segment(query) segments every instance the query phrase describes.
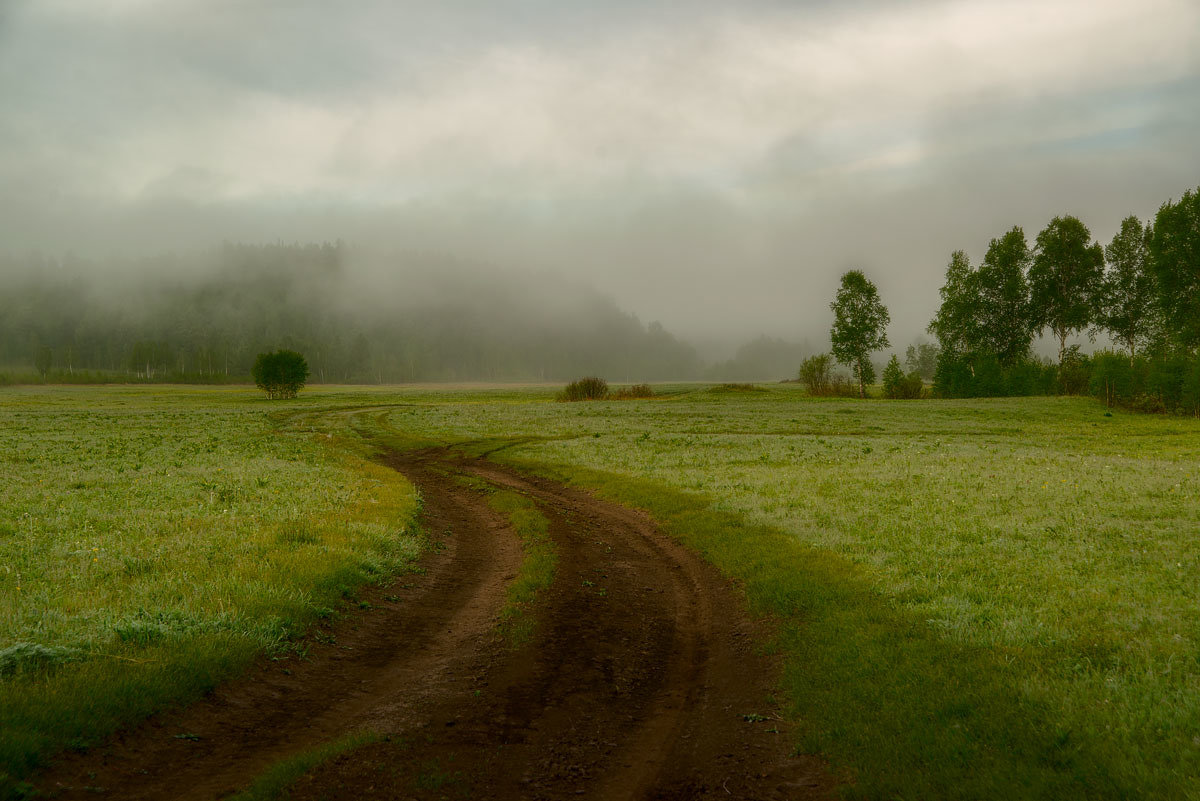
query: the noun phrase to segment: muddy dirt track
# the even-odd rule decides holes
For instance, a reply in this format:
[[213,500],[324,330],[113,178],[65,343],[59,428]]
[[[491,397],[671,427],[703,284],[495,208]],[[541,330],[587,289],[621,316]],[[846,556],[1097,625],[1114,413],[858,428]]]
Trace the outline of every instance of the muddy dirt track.
[[[647,516],[545,480],[528,477],[484,460],[462,459],[442,450],[392,456],[390,463],[418,486],[423,499],[423,523],[434,544],[417,573],[366,596],[373,606],[317,633],[307,659],[269,660],[185,710],[164,714],[86,754],[64,758],[36,786],[54,798],[213,799],[233,795],[282,758],[361,729],[385,735],[383,740],[335,758],[298,782],[292,799],[422,798],[575,799],[824,798],[832,794],[833,782],[819,759],[790,756],[792,739],[769,703],[778,667],[755,646],[763,640],[735,591],[710,565],[659,532]],[[497,616],[522,557],[516,536],[487,503],[486,493],[457,480],[462,473],[528,496],[547,519],[559,558],[554,583],[537,601],[533,641],[515,650],[497,635]]]

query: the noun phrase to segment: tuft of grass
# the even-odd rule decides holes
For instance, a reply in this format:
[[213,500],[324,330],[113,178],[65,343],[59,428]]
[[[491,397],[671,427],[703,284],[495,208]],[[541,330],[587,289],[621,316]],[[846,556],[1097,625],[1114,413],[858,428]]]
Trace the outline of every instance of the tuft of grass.
[[490,508],[506,516],[521,542],[522,560],[516,578],[506,587],[506,601],[500,612],[500,631],[511,646],[518,647],[531,640],[534,624],[530,607],[540,592],[550,586],[553,580],[557,563],[557,555],[554,544],[548,533],[548,522],[532,500],[522,494],[507,490],[494,490],[489,497]]
[[283,801],[290,797],[290,788],[300,779],[321,765],[358,748],[381,741],[384,737],[372,732],[355,732],[277,762],[255,780],[246,790],[231,797],[229,801]]

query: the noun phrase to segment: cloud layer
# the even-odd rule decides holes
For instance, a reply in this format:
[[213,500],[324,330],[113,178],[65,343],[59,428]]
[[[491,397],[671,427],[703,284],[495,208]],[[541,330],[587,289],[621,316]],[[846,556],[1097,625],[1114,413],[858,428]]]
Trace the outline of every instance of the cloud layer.
[[190,247],[215,241],[340,238],[444,252],[504,267],[523,266],[581,274],[634,309],[698,338],[758,334],[821,336],[836,275],[848,266],[864,266],[893,305],[893,340],[908,341],[927,321],[949,250],[962,246],[980,256],[988,237],[1021,223],[1031,235],[1056,213],[1076,213],[1107,238],[1127,212],[1151,215],[1160,202],[1200,182],[1200,152],[1192,141],[1200,122],[1200,7],[1190,0],[996,0],[926,3],[667,3],[499,2],[450,4],[226,2],[123,0],[44,0],[9,5],[0,22],[0,237],[9,248],[137,250]]

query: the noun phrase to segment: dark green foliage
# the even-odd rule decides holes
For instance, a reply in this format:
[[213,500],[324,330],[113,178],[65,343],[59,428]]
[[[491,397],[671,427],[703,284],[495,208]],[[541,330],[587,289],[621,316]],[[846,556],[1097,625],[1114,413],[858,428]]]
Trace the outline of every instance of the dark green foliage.
[[1031,262],[1031,254],[1022,229],[1016,226],[1000,238],[992,240],[982,263],[976,272],[974,282],[978,291],[976,313],[978,345],[977,350],[995,355],[1003,366],[1012,366],[1028,355],[1035,325],[1026,275]]
[[979,327],[979,292],[975,273],[965,252],[960,250],[953,252],[947,268],[945,282],[940,290],[942,301],[938,311],[927,330],[937,338],[942,354],[961,355],[980,349],[982,336]]
[[1103,351],[1094,355],[1092,360],[1093,364],[1089,385],[1091,394],[1101,399],[1109,407],[1130,405],[1136,397],[1144,393],[1146,385],[1148,366],[1145,359],[1107,351]]
[[986,256],[978,269],[973,269],[964,251],[955,251],[947,268],[946,279],[941,291],[942,302],[928,329],[938,340],[941,353],[951,359],[989,355],[995,355],[1004,366],[1013,366],[1028,355],[1034,327],[1029,289],[1026,274],[1031,262],[1031,254],[1021,227],[1015,227],[1000,238],[991,240]]
[[1082,395],[1087,394],[1089,390],[1092,361],[1086,354],[1082,354],[1078,345],[1073,345],[1061,353],[1058,374],[1058,393],[1065,395]]
[[920,398],[923,393],[923,382],[921,376],[915,371],[905,375],[901,367],[897,356],[893,354],[882,374],[883,392],[885,397],[891,399],[913,399]]
[[1048,327],[1059,342],[1059,361],[1063,361],[1067,349],[1066,340],[1070,335],[1085,330],[1099,318],[1097,310],[1104,276],[1104,254],[1100,244],[1091,242],[1090,230],[1075,216],[1054,218],[1037,236],[1036,251],[1029,273],[1031,323],[1034,329]]
[[609,395],[608,384],[606,380],[598,377],[586,377],[570,383],[558,394],[557,399],[564,402],[569,402],[606,399]]
[[1165,202],[1158,211],[1148,243],[1149,265],[1158,285],[1158,297],[1168,334],[1176,345],[1190,351],[1200,347],[1200,189],[1184,193],[1178,202]]
[[305,384],[310,374],[308,364],[302,355],[295,351],[282,349],[274,352],[258,354],[252,369],[252,375],[257,386],[265,391],[269,399],[282,399],[295,398],[300,390]]
[[831,354],[823,353],[806,358],[801,364],[798,374],[799,381],[803,384],[810,395],[815,396],[824,396],[832,394],[832,370],[834,361]]
[[1150,357],[1133,357],[1104,350],[1093,357],[1089,385],[1090,393],[1110,407],[1118,406],[1144,412],[1170,412],[1200,416],[1200,357],[1175,354]]
[[917,373],[922,379],[929,380],[933,379],[940,350],[938,345],[925,342],[921,342],[913,345],[909,345],[906,351],[905,364],[909,371]]
[[1110,268],[1105,276],[1097,312],[1100,325],[1111,332],[1113,339],[1133,356],[1155,339],[1161,324],[1158,302],[1158,288],[1154,275],[1149,268],[1148,243],[1153,231],[1152,226],[1143,227],[1137,216],[1129,216],[1122,221],[1120,230],[1104,251]]
[[850,367],[858,384],[860,398],[866,396],[865,386],[875,380],[875,370],[870,358],[871,353],[890,345],[886,332],[890,319],[888,311],[879,298],[877,288],[860,270],[852,270],[843,275],[835,300],[829,306],[836,316],[831,330],[832,352],[837,361]]
[[[1178,409],[1183,398],[1185,377],[1189,371],[1190,360],[1179,354],[1150,359],[1146,382],[1146,394],[1159,403],[1164,411],[1173,411]],[[1160,411],[1155,408],[1149,410]]]
[[1052,365],[1046,365],[1032,359],[1023,359],[1011,365],[1002,364],[996,356],[959,357],[943,352],[938,361],[938,365],[933,384],[933,395],[943,398],[960,398],[1053,395],[1058,391],[1058,369]]

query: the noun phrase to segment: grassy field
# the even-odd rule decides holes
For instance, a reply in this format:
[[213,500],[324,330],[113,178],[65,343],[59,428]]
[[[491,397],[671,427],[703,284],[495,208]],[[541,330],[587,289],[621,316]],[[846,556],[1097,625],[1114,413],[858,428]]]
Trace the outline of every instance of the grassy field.
[[[122,657],[161,660],[189,644],[234,637],[249,652],[277,644],[333,601],[344,569],[359,579],[402,563],[416,548],[410,540],[380,537],[390,523],[377,517],[355,542],[335,542],[335,530],[312,531],[312,521],[340,512],[345,530],[365,512],[361,500],[392,485],[352,454],[368,452],[354,433],[399,447],[445,441],[574,482],[645,509],[741,583],[754,609],[778,618],[787,669],[783,688],[802,735],[799,747],[822,752],[853,780],[852,796],[900,798],[1200,798],[1200,421],[1112,412],[1089,400],[1049,398],[959,401],[812,400],[790,385],[741,391],[681,385],[659,400],[554,404],[554,388],[313,390],[287,405],[268,405],[242,389],[11,389],[0,393],[11,487],[0,499],[0,649],[24,641],[87,656],[46,678],[24,677],[19,669],[2,678],[3,716],[33,681],[71,682]],[[407,519],[412,498],[399,487],[388,520]],[[191,671],[171,679],[184,688],[211,679]],[[314,490],[330,485],[358,488],[330,498]],[[304,550],[327,548],[337,558],[310,560]],[[172,676],[164,663],[138,667]],[[315,565],[299,576],[281,566]]]
[[190,698],[246,665],[256,654],[304,647],[298,639],[310,622],[330,615],[364,583],[407,567],[422,544],[411,525],[418,504],[413,488],[394,472],[304,431],[278,431],[259,395],[246,389],[128,388],[66,388],[7,389],[0,393],[3,481],[0,502],[0,773],[22,777],[46,754],[64,746],[80,746],[171,701]]
[[854,776],[861,795],[885,797],[1200,797],[1200,537],[1200,421],[1111,412],[1089,400],[1048,398],[943,402],[813,401],[790,386],[748,391],[687,388],[655,401],[555,404],[540,389],[518,394],[406,395],[387,419],[394,428],[421,438],[483,442],[472,447],[503,459],[593,487],[654,512],[671,530],[742,581],[756,607],[786,621],[779,645],[790,655],[786,689],[805,731],[802,747],[824,751]]

